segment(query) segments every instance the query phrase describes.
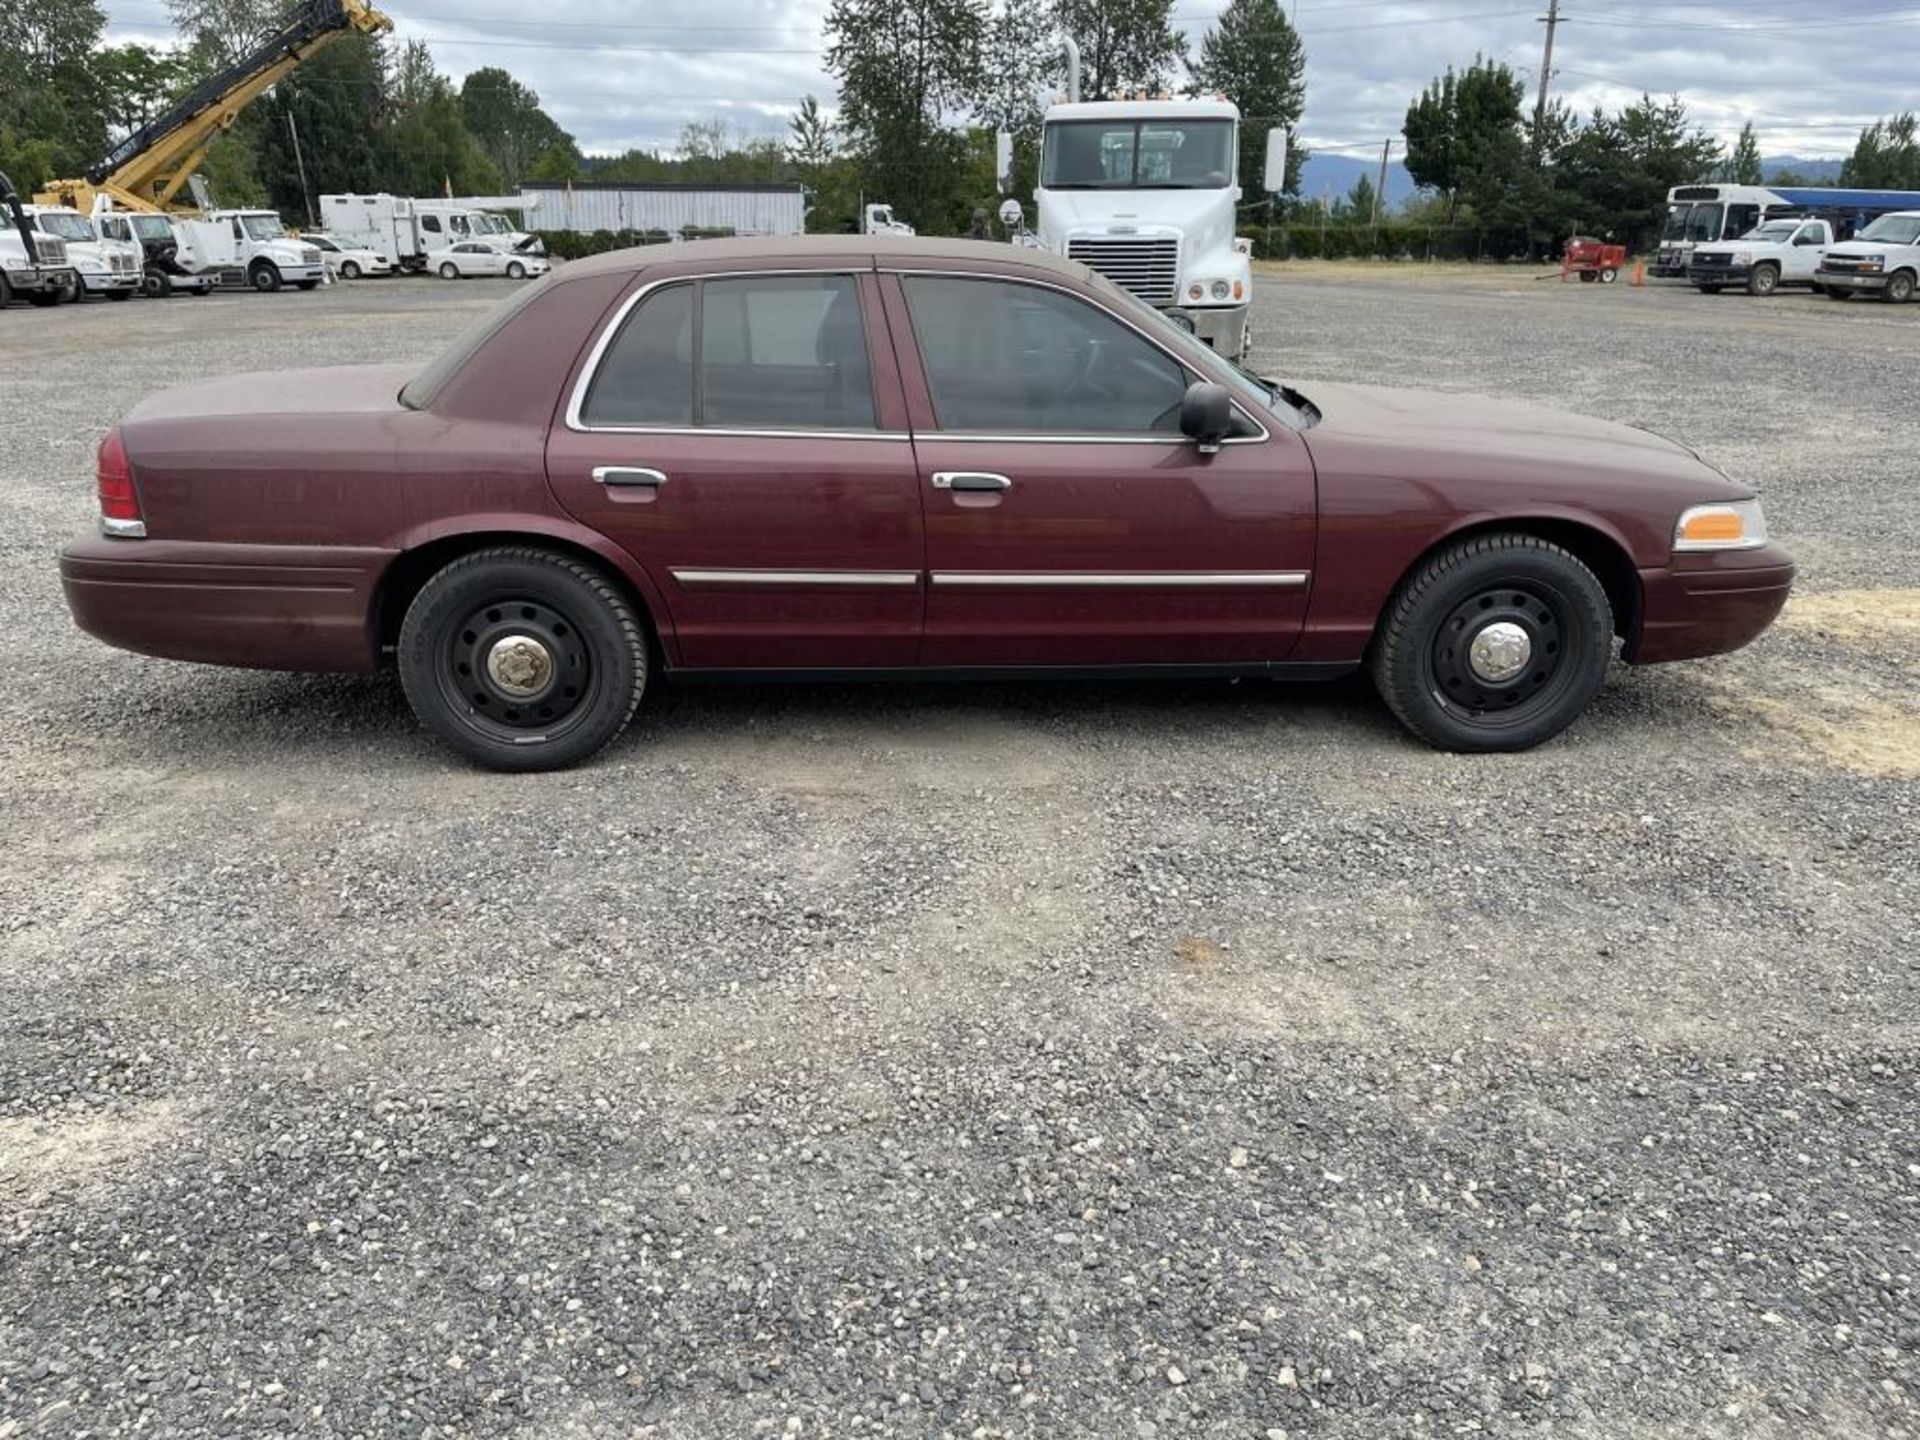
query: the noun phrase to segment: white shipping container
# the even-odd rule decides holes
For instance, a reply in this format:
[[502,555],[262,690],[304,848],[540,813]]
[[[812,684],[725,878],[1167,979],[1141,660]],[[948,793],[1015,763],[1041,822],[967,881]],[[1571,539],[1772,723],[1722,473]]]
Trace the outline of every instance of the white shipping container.
[[676,237],[686,228],[730,229],[738,235],[793,235],[805,229],[805,189],[797,183],[752,183],[730,184],[581,182],[523,182],[522,189],[524,224],[528,231],[664,231]]

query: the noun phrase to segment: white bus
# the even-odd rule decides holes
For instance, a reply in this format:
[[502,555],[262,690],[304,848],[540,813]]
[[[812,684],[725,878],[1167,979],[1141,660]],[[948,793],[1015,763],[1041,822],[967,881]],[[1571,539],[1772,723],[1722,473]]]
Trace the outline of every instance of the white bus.
[[1920,192],[1912,192],[1792,186],[1781,187],[1701,183],[1671,188],[1660,246],[1649,272],[1653,275],[1686,278],[1692,251],[1697,244],[1740,238],[1768,218],[1785,215],[1801,215],[1829,220],[1841,241],[1879,216],[1894,211],[1920,209]]

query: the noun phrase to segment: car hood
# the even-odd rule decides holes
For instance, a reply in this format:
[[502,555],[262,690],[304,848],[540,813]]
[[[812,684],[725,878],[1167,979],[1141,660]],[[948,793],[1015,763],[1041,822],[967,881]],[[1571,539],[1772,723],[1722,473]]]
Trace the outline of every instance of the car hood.
[[389,364],[240,373],[168,388],[146,398],[127,415],[127,422],[322,413],[362,413],[400,410],[398,393],[419,367]]

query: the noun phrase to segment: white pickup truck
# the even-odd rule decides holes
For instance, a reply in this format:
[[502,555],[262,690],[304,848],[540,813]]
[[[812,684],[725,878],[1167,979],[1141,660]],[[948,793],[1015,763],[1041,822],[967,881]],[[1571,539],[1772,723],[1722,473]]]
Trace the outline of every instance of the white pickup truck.
[[1849,241],[1832,247],[1816,274],[1816,282],[1834,299],[1843,300],[1862,292],[1877,292],[1890,301],[1901,304],[1911,300],[1920,282],[1920,211],[1900,211],[1880,216]]
[[1832,226],[1827,220],[1793,216],[1771,219],[1731,242],[1700,243],[1693,251],[1687,269],[1688,280],[1702,293],[1714,294],[1738,285],[1754,296],[1768,296],[1784,285],[1817,287],[1816,274],[1836,237]]

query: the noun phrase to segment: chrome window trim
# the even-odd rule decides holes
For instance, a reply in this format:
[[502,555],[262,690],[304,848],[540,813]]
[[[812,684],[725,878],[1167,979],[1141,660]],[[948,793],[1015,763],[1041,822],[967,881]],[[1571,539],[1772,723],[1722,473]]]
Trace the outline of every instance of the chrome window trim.
[[[871,264],[853,269],[840,265],[818,267],[708,271],[663,277],[643,284],[622,302],[597,337],[570,395],[563,423],[569,431],[585,434],[641,434],[751,436],[782,438],[860,439],[907,439],[909,434],[871,429],[853,431],[800,429],[768,429],[735,427],[588,425],[581,416],[584,403],[606,353],[633,310],[653,291],[675,284],[691,284],[706,280],[806,276],[831,276],[855,280],[873,272]],[[865,308],[863,300],[863,338],[870,339],[865,320]]]
[[1301,588],[1309,582],[1310,571],[1236,572],[1027,572],[949,571],[931,573],[930,580],[936,586],[965,587],[1096,587],[1104,588],[1167,587],[1177,588],[1232,587]]
[[728,585],[751,586],[780,585],[825,586],[912,586],[919,584],[920,571],[800,570],[786,569],[680,568],[668,571],[682,585]]
[[[1055,291],[1090,305],[1144,340],[1193,380],[1220,383],[1194,370],[1187,361],[1127,317],[1092,301],[1083,292],[1065,285],[1028,276],[983,271],[883,266],[878,271],[884,275],[971,279],[1024,285]],[[1185,435],[1137,434],[1118,433],[1094,435],[1014,434],[990,434],[935,429],[923,433],[943,440],[1054,443],[1193,444]],[[1270,429],[1230,394],[1232,407],[1257,429],[1258,435],[1225,438],[1222,445],[1267,444],[1271,438]]]

